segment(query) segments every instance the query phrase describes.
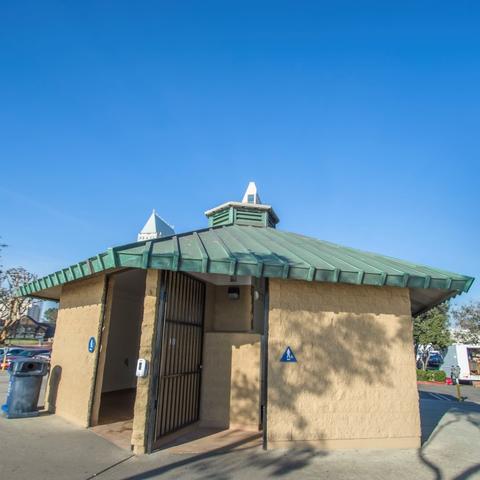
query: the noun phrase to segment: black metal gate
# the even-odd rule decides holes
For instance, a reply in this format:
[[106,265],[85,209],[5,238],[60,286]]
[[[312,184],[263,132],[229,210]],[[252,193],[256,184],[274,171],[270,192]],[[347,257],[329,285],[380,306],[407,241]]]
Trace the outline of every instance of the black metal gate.
[[203,282],[183,273],[173,272],[164,272],[164,294],[163,317],[161,337],[161,356],[159,368],[154,439],[154,449],[160,438],[166,435],[199,420],[199,410],[200,396],[205,286]]

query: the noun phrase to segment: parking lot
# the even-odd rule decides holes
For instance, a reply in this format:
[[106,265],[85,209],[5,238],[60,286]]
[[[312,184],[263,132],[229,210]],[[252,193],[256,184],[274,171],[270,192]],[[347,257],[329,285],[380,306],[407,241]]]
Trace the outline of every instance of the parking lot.
[[[418,386],[421,399],[450,401],[457,402],[457,392],[455,385],[420,384]],[[465,402],[470,402],[480,404],[480,388],[476,388],[471,385],[462,385],[460,387],[461,396]]]
[[[446,386],[419,385],[423,444],[421,450],[364,450],[318,451],[308,447],[291,450],[276,450],[264,452],[260,447],[246,444],[236,446],[235,450],[223,450],[192,454],[174,453],[165,449],[149,456],[132,456],[131,452],[117,447],[89,430],[77,428],[58,417],[44,413],[35,418],[8,420],[0,417],[2,445],[0,452],[0,478],[31,479],[42,480],[71,479],[130,480],[196,478],[221,480],[262,478],[307,479],[329,478],[342,479],[433,479],[437,480],[450,479],[460,480],[480,478],[480,462],[478,452],[480,441],[480,404],[477,389],[462,385],[462,395],[468,398],[463,402],[456,401],[454,388]],[[0,371],[0,402],[4,401],[8,383],[8,374]]]

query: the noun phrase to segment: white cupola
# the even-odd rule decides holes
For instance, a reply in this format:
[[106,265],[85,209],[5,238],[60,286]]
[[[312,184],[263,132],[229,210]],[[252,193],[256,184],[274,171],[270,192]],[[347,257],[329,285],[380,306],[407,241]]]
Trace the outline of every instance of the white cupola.
[[152,213],[143,228],[140,232],[137,237],[137,241],[142,241],[160,238],[163,237],[170,236],[175,234],[173,227],[171,226],[163,219],[156,213],[155,209],[153,209]]

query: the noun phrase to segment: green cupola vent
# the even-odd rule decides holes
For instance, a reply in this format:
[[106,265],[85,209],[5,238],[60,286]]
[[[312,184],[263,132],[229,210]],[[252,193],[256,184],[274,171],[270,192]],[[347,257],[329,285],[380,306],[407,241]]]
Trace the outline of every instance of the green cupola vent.
[[228,202],[205,212],[205,214],[209,220],[209,227],[216,227],[235,224],[240,225],[247,225],[259,227],[275,227],[279,220],[272,207],[261,203],[256,186],[254,182],[250,182],[243,197],[242,202]]

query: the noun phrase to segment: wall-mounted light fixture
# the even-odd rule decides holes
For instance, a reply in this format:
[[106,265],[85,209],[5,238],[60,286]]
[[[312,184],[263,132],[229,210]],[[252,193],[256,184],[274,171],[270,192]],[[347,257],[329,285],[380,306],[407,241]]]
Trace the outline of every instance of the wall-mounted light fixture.
[[240,291],[239,287],[228,287],[228,298],[234,300],[238,300],[240,297]]

